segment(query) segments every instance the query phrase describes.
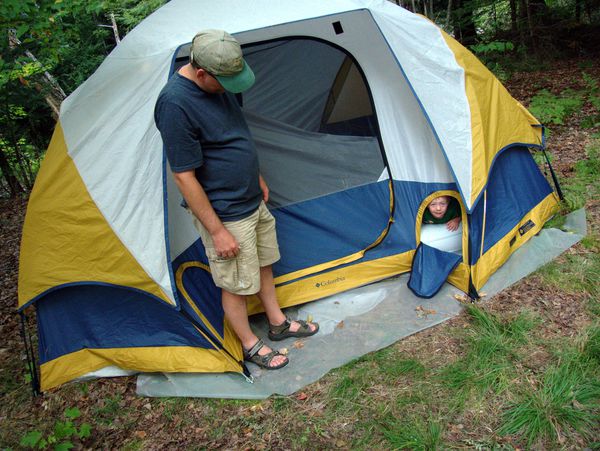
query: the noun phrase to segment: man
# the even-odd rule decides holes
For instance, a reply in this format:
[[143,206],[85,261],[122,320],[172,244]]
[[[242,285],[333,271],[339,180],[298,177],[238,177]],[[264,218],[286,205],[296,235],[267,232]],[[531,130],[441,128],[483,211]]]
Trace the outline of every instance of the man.
[[269,348],[251,330],[248,321],[246,295],[258,294],[270,324],[269,338],[273,340],[314,335],[318,330],[318,324],[301,321],[289,321],[280,309],[276,298],[271,265],[280,258],[275,231],[275,220],[264,204],[268,201],[269,189],[259,173],[257,154],[247,125],[234,95],[250,88],[254,82],[254,74],[243,58],[240,44],[223,30],[203,30],[194,37],[190,51],[190,62],[173,75],[160,93],[155,109],[155,121],[163,139],[168,159],[177,185],[183,196],[185,205],[192,214],[206,251],[213,279],[222,290],[222,303],[225,315],[242,344],[245,358],[266,369],[279,369],[289,363],[287,357]]

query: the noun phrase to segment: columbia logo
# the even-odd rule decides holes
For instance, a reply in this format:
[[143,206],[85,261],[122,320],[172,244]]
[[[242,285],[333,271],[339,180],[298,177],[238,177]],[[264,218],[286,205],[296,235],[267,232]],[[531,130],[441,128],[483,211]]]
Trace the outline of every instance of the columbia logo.
[[337,278],[320,282],[317,282],[315,286],[317,288],[324,286],[325,286],[340,282],[345,280],[345,277],[337,277]]

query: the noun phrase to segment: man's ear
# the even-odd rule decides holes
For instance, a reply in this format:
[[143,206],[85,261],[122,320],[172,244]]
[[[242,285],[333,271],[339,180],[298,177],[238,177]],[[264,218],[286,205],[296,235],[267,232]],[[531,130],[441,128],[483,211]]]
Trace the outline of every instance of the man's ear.
[[204,69],[200,68],[194,68],[196,77],[199,79],[203,79],[206,75],[207,73]]

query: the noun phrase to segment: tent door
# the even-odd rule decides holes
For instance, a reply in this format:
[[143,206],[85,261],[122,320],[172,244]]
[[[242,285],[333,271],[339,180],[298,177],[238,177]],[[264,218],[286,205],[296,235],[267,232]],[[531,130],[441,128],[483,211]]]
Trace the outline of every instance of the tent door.
[[462,260],[461,256],[457,254],[440,250],[422,243],[420,243],[416,250],[413,262],[408,286],[415,295],[425,298],[431,298],[437,293],[450,274]]

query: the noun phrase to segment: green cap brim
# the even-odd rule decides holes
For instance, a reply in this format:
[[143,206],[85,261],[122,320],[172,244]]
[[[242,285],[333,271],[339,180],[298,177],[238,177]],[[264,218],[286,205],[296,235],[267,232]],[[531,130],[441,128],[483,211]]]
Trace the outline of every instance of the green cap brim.
[[233,93],[240,93],[252,87],[255,81],[255,76],[249,65],[244,60],[244,65],[242,71],[232,76],[215,75],[215,77],[226,91]]

